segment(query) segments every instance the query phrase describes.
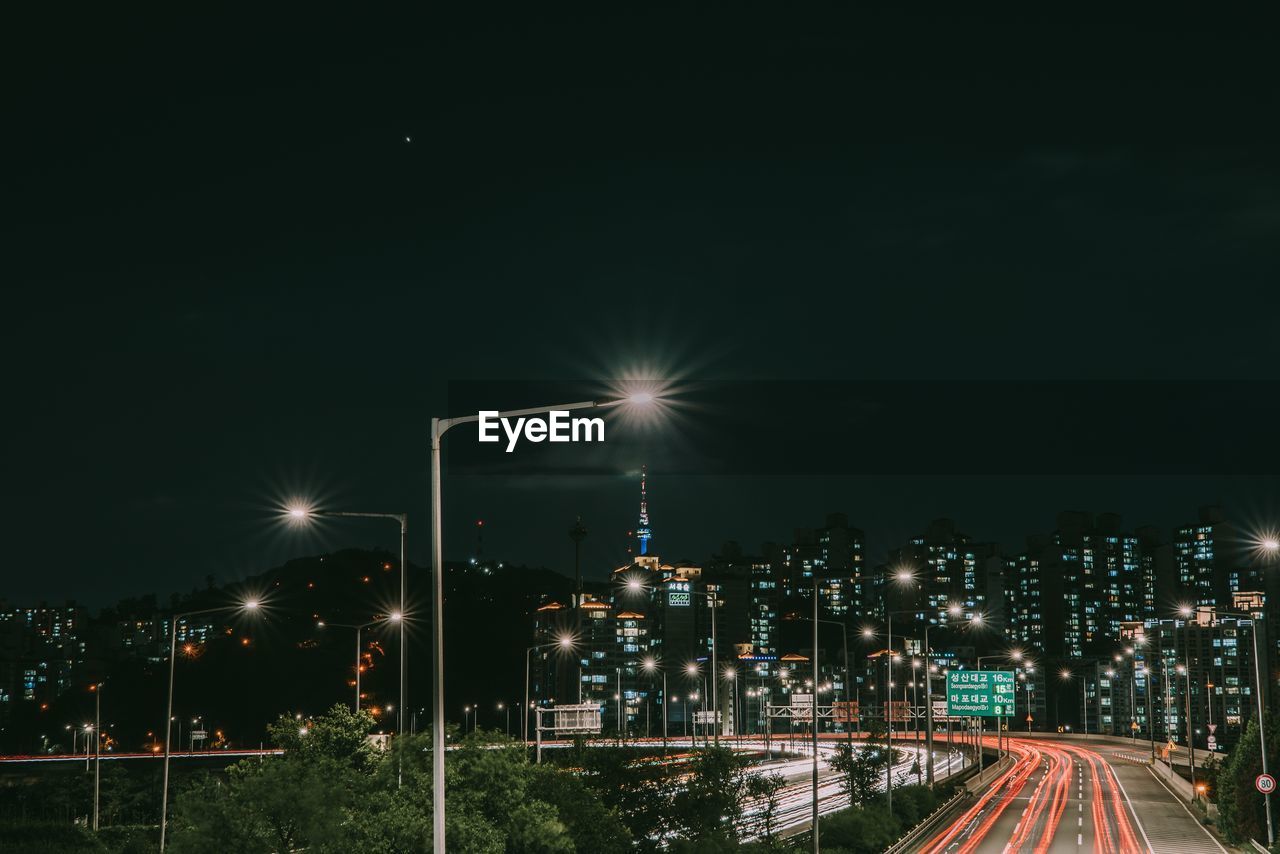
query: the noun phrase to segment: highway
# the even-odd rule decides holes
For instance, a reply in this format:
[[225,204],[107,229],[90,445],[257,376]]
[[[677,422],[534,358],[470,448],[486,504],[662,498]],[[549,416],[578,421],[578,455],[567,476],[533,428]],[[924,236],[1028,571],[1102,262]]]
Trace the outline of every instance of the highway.
[[[1145,755],[1115,744],[1089,744],[1078,741],[1011,738],[1008,747],[1015,761],[971,806],[918,850],[932,854],[984,854],[988,852],[1096,852],[1100,854],[1129,854],[1134,851],[1167,854],[1226,852],[1145,764]],[[987,739],[988,748],[996,747],[994,739]]]
[[[775,739],[767,746],[765,741],[755,738],[722,738],[721,745],[745,753],[763,753],[768,749],[787,752],[786,757],[765,760],[750,767],[750,774],[781,774],[785,782],[777,794],[778,806],[774,816],[774,833],[781,836],[809,828],[812,816],[812,744],[805,739],[788,743],[785,739]],[[836,745],[845,742],[842,738],[824,737],[819,743],[819,812],[823,815],[847,808],[849,804],[847,796],[842,792],[837,774],[829,767],[824,757],[834,752]],[[925,745],[895,740],[894,749],[902,755],[892,771],[895,787],[917,784],[917,777],[912,770],[917,757],[924,765]],[[934,749],[936,778],[941,780],[963,769],[968,760],[957,750],[948,750],[945,743],[938,743]],[[745,804],[740,827],[744,841],[761,836],[760,816],[764,805],[762,800]],[[567,741],[543,742],[542,749],[570,747],[572,743]],[[854,746],[884,749],[883,741],[871,743],[853,740]],[[647,745],[661,744],[660,740],[641,739]],[[600,742],[600,746],[611,746],[612,742]],[[682,741],[681,747],[687,748],[691,745]],[[878,788],[883,791],[883,778]]]
[[[775,814],[774,832],[785,837],[789,832],[809,828],[812,816],[812,760],[809,755],[765,762],[752,767],[752,773],[761,774],[779,773],[785,778],[785,784],[778,794],[778,808]],[[835,741],[819,742],[819,812],[823,815],[847,808],[849,804],[847,796],[842,792],[837,775],[829,768],[823,757],[835,749]],[[916,776],[911,770],[917,758],[924,764],[924,745],[894,743],[894,749],[903,755],[892,771],[895,787],[916,784]],[[939,780],[962,769],[964,760],[958,751],[947,751],[944,746],[935,748],[935,775]],[[742,824],[745,839],[755,839],[760,833],[759,821],[763,803],[747,803],[744,808]],[[867,745],[854,741],[855,745],[883,749],[883,741]],[[765,745],[761,742],[752,746],[763,749]],[[883,791],[883,779],[880,786]]]
[[[190,759],[220,759],[283,755],[283,750],[275,749],[218,749],[220,750],[185,751],[171,753],[170,758],[174,761]],[[95,758],[93,754],[87,755],[81,754],[36,754],[0,756],[0,765],[15,764],[92,762]],[[163,760],[164,754],[160,751],[134,752],[120,752],[109,751],[100,753],[102,761],[125,760]]]

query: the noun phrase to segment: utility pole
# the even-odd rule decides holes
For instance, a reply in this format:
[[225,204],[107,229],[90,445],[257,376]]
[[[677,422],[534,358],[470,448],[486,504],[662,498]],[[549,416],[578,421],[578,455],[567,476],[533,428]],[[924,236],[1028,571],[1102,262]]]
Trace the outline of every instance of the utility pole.
[[93,819],[93,829],[96,834],[99,828],[100,761],[101,733],[100,702],[102,683],[98,682],[93,687],[95,694],[95,725],[94,729],[95,743]]
[[[583,596],[583,590],[580,563],[581,545],[588,533],[579,516],[574,526],[569,532],[569,536],[574,543],[575,551],[575,564],[574,623],[575,640],[581,643],[582,633],[582,615],[581,608]],[[581,704],[582,698],[581,659],[579,655],[579,662],[577,680],[577,702]]]
[[710,607],[711,617],[711,643],[710,648],[711,670],[711,686],[712,716],[715,721],[714,738],[715,745],[719,747],[720,731],[718,696],[718,684],[719,678],[717,657],[716,616],[718,593],[718,587],[716,591],[707,593],[707,600]]
[[818,651],[819,635],[819,588],[817,574],[815,571],[813,587],[813,683],[811,727],[812,731],[812,851],[816,854],[820,851],[819,832],[819,778],[818,755],[818,726],[819,718],[818,699],[820,687]]

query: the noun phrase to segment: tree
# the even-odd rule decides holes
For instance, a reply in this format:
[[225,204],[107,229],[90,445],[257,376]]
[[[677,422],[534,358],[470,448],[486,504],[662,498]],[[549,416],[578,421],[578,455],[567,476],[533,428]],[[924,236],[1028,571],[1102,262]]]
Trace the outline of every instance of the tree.
[[820,837],[825,851],[838,849],[856,854],[875,854],[888,848],[900,834],[901,825],[880,806],[844,810],[820,819]]
[[[1251,718],[1244,733],[1224,762],[1218,775],[1216,792],[1221,828],[1229,841],[1239,843],[1248,839],[1265,840],[1266,828],[1264,799],[1254,789],[1254,781],[1261,772],[1261,756],[1256,716]],[[1266,717],[1269,769],[1274,774],[1280,759],[1280,720],[1269,712]]]
[[304,758],[329,758],[362,769],[370,769],[377,752],[366,739],[376,720],[366,711],[354,712],[344,704],[338,703],[316,718],[301,720],[283,714],[275,723],[268,725],[269,740],[284,750],[287,754]]
[[755,812],[756,817],[751,829],[754,834],[760,836],[768,846],[772,846],[775,841],[775,826],[780,802],[779,793],[785,785],[785,778],[779,773],[753,775],[748,778],[746,785],[746,795],[758,803],[759,807]]
[[244,760],[228,768],[225,780],[211,776],[178,794],[172,826],[172,847],[175,852],[237,851],[248,854],[307,849],[313,851],[341,850],[327,846],[340,837],[344,818],[355,799],[356,773],[348,764],[328,757],[285,756],[262,762]]
[[554,806],[573,840],[577,850],[594,854],[623,854],[632,850],[631,835],[616,813],[607,807],[579,776],[544,766],[533,766],[533,788],[541,799]]
[[582,769],[582,780],[608,809],[623,823],[632,839],[642,848],[655,848],[654,839],[672,832],[672,805],[678,790],[667,767],[653,763],[638,762],[644,756],[634,748],[596,747],[579,746],[556,757]]
[[671,799],[668,806],[674,831],[686,839],[699,845],[698,850],[706,850],[720,841],[736,840],[741,817],[746,783],[746,762],[729,749],[712,747],[697,751],[689,764],[689,774],[680,793]]
[[847,795],[851,806],[861,806],[872,800],[876,795],[883,775],[887,751],[877,746],[860,747],[841,742],[835,745],[835,751],[828,759],[829,766],[839,774],[842,791]]

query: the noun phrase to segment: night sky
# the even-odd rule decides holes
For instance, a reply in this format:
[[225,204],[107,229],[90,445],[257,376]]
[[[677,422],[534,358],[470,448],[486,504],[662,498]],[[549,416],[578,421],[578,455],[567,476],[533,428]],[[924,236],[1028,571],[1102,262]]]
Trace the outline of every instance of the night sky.
[[[118,8],[22,13],[4,25],[5,127],[4,450],[0,511],[7,554],[0,597],[106,604],[123,595],[187,590],[211,574],[228,581],[325,547],[395,545],[394,526],[354,524],[307,537],[280,529],[273,510],[288,495],[311,495],[328,508],[408,510],[413,558],[426,562],[428,418],[449,413],[450,384],[476,380],[598,381],[637,374],[691,380],[802,380],[818,390],[809,403],[743,400],[740,420],[803,418],[861,380],[1254,382],[1273,395],[1280,223],[1273,23],[1264,19],[1068,14],[1056,17],[860,13],[836,18],[766,6],[719,6],[710,13],[485,8],[472,17],[202,16],[176,7],[133,16]],[[572,553],[566,530],[583,514],[589,572],[600,577],[620,557],[637,508],[634,466],[649,463],[656,547],[665,557],[703,560],[730,537],[751,548],[842,509],[871,536],[872,558],[945,514],[974,536],[1015,545],[1066,508],[1121,511],[1131,525],[1188,522],[1198,504],[1225,501],[1241,520],[1270,517],[1276,457],[1259,447],[1259,476],[1211,477],[1199,447],[1187,447],[1188,470],[1068,473],[1062,466],[1023,458],[895,475],[882,458],[870,475],[844,460],[831,473],[662,474],[661,446],[592,476],[451,476],[445,556],[469,557],[474,519],[486,518],[486,555],[566,569]],[[900,417],[945,435],[955,419],[1027,420],[995,385],[960,413],[909,405]],[[1184,418],[1223,429],[1239,412],[1209,400],[1188,402]],[[805,440],[792,429],[773,460]],[[830,454],[877,454],[853,443]]]

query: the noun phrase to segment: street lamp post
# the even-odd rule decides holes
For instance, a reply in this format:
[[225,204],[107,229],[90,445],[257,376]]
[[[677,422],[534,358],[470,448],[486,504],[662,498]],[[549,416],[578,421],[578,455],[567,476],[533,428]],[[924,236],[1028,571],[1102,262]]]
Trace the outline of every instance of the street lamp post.
[[669,702],[667,691],[667,681],[665,669],[659,667],[655,659],[651,658],[647,658],[642,664],[642,669],[651,674],[656,671],[661,672],[662,678],[662,724],[664,757],[667,749],[668,729],[668,716],[667,709]]
[[[319,511],[303,506],[290,508],[288,513],[294,519],[304,523],[314,516],[353,518],[374,518],[395,520],[400,527],[399,629],[399,680],[400,686],[397,712],[397,735],[403,737],[405,733],[405,711],[408,707],[407,700],[407,582],[407,513],[339,511]],[[397,774],[397,785],[402,785],[402,760],[398,759]]]
[[819,671],[819,583],[816,571],[813,577],[813,652],[812,670],[813,688],[811,712],[812,747],[813,752],[811,771],[812,799],[812,851],[816,854],[820,851],[819,832],[819,779],[818,746],[819,710],[818,697],[820,688]]
[[[1215,613],[1219,618],[1224,616],[1240,619],[1249,619],[1253,623],[1251,632],[1255,672],[1255,682],[1254,691],[1256,698],[1261,758],[1262,774],[1269,774],[1265,727],[1265,714],[1261,665],[1257,635],[1259,624],[1265,622],[1261,610],[1256,614],[1248,614],[1239,612],[1219,611],[1215,609]],[[1275,845],[1275,838],[1270,793],[1265,793],[1264,798],[1267,823],[1268,847]],[[1266,540],[1263,547],[1266,551],[1275,553],[1280,547],[1274,540]],[[1185,617],[1190,609],[1183,609]]]
[[525,743],[527,759],[528,735],[528,720],[532,704],[530,698],[530,683],[531,655],[535,650],[557,647],[567,651],[572,645],[573,639],[565,635],[555,642],[536,645],[526,648],[526,664],[524,704],[522,718],[522,739]]
[[100,763],[101,735],[100,701],[103,682],[97,682],[89,689],[95,693],[94,758],[93,830],[96,834],[99,828]]
[[[696,662],[690,662],[685,667],[686,673],[694,682],[696,686],[700,678],[701,671]],[[697,724],[695,719],[692,730],[691,747],[696,746],[697,730]],[[695,689],[687,699],[698,700],[698,694]],[[688,720],[688,705],[686,700],[685,709],[686,724]],[[705,687],[703,693],[702,707],[705,711]]]
[[[932,709],[932,687],[931,646],[929,640],[929,631],[931,626],[926,624],[924,631],[924,653],[926,692],[925,708],[926,722],[926,749],[927,753],[926,762],[928,786],[932,789],[935,784],[935,772],[933,743],[934,731]],[[959,605],[948,606],[948,615],[953,616],[959,616],[962,611]],[[981,626],[983,622],[982,616],[975,613],[970,620],[970,624],[974,626]]]
[[[430,441],[431,468],[432,548],[433,598],[432,609],[434,641],[433,694],[435,721],[433,729],[433,850],[440,853],[446,851],[445,816],[446,805],[445,792],[444,691],[444,621],[442,477],[440,451],[443,437],[450,429],[461,424],[478,422],[481,416],[477,415],[452,418],[432,418]],[[625,400],[596,400],[492,413],[493,417],[500,419],[544,414],[553,411],[566,411],[613,406],[626,402],[642,405],[652,402],[653,394],[640,392]]]
[[625,742],[625,730],[626,720],[624,710],[624,696],[622,684],[622,667],[615,667],[617,682],[617,725],[619,744],[621,747]]
[[[718,607],[718,590],[705,592],[710,612],[711,631],[710,654],[711,682],[710,693],[712,708],[711,716],[714,721],[713,727],[715,745],[719,747],[720,731],[720,711],[718,703],[718,691],[719,673],[717,667],[717,643],[716,614]],[[703,706],[705,710],[705,700]]]
[[[839,626],[842,632],[843,672],[843,691],[842,698],[847,701],[850,688],[849,661],[847,635],[847,627],[843,622],[835,620],[817,619],[818,623]],[[852,742],[852,732],[849,728],[850,720],[846,725],[847,741]],[[797,616],[787,618],[802,621],[809,621],[810,618]]]
[[174,685],[177,628],[179,620],[200,615],[242,610],[255,612],[261,604],[255,599],[250,599],[237,606],[227,606],[172,614],[170,625],[170,649],[167,700],[165,720],[165,747],[162,780],[162,804],[159,849],[162,853],[165,849],[167,825],[167,807],[169,788],[169,771],[170,767]]
[[[935,780],[933,745],[932,689],[931,647],[929,639],[930,626],[926,624],[923,638],[926,693],[925,709],[926,727],[926,780],[932,788]],[[893,661],[892,640],[892,618],[896,615],[913,615],[918,612],[912,610],[899,610],[886,613],[888,644],[888,681],[892,683],[892,665]],[[951,617],[959,616],[963,609],[957,604],[950,604],[946,610]],[[969,621],[971,626],[978,627],[984,623],[981,614],[974,614]],[[892,808],[891,787],[891,780],[887,771],[886,780],[890,812]],[[890,757],[892,757],[891,744],[891,722],[886,711],[886,728],[889,733]],[[874,635],[871,629],[865,629],[864,637],[870,637]],[[893,691],[889,690],[885,696],[891,701]],[[903,573],[899,573],[899,580],[906,580]]]
[[[583,590],[580,563],[581,544],[587,535],[587,530],[583,525],[579,516],[574,526],[569,532],[569,536],[574,543],[575,571],[574,614],[574,632],[576,636],[582,637],[582,610]],[[577,680],[577,702],[582,703],[581,663],[579,663]]]
[[725,669],[723,673],[724,680],[729,683],[730,693],[730,703],[732,714],[734,735],[737,741],[741,743],[741,734],[742,724],[739,703],[739,690],[740,680],[738,680],[736,667],[730,666]]
[[364,630],[386,621],[403,623],[402,615],[398,612],[394,612],[386,617],[381,617],[364,624],[353,624],[331,623],[324,621],[317,621],[317,628],[324,628],[331,627],[353,629],[355,633],[356,648],[355,667],[355,694],[354,709],[357,714],[361,707],[361,678],[363,649],[362,644],[362,634]]
[[1180,667],[1185,675],[1186,685],[1185,712],[1187,719],[1187,729],[1191,784],[1194,793],[1196,787],[1195,764],[1195,750],[1191,717],[1191,673],[1188,654],[1187,659],[1188,663]]
[[[1087,680],[1083,669],[1081,675],[1082,707],[1082,728],[1084,736],[1087,738],[1088,733],[1087,724]],[[1068,683],[1073,677],[1073,673],[1068,669],[1064,668],[1061,673],[1061,678]]]
[[[1153,693],[1150,655],[1145,655],[1144,660],[1143,672],[1144,678],[1144,691],[1146,696],[1147,716],[1147,727],[1149,738],[1151,759],[1154,764],[1156,757],[1156,749],[1153,710]],[[1135,646],[1141,647],[1144,642],[1141,638],[1135,641]],[[1136,666],[1136,654],[1135,656],[1135,668]]]
[[[983,661],[990,659],[998,660],[1014,664],[1015,670],[1024,658],[1023,651],[1015,649],[1006,654],[998,654],[976,657],[976,669],[981,670]],[[997,718],[997,752],[999,756],[1005,746],[1002,719]],[[980,734],[978,743],[979,769],[982,769],[982,740],[984,735]],[[982,718],[979,718],[979,723],[982,724]]]

